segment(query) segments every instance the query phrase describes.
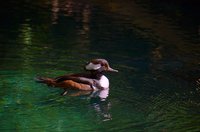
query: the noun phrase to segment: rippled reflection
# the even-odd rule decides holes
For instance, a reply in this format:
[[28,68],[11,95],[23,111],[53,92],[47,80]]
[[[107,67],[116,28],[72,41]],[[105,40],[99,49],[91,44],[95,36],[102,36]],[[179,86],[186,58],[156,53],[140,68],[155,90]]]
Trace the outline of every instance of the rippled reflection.
[[[63,24],[62,19],[63,21],[64,16],[67,18],[73,18],[73,19],[76,24],[75,29],[76,34],[74,41],[76,41],[73,46],[76,48],[81,48],[83,52],[90,50],[88,48],[90,45],[90,28],[92,11],[91,6],[87,3],[77,2],[79,1],[67,0],[62,1],[56,0],[52,0],[51,2],[52,6],[52,10],[51,8],[52,14],[52,24],[60,24],[58,23],[60,22]],[[67,23],[63,25],[65,26],[66,26],[66,29],[70,29],[71,27]],[[71,35],[68,36],[71,38]],[[56,26],[58,25],[54,25]],[[71,48],[72,50],[72,47]]]
[[90,102],[92,107],[93,107],[102,120],[103,121],[108,121],[112,119],[112,117],[109,111],[110,111],[111,107],[111,102],[110,102],[106,100],[109,95],[109,89],[105,89],[105,90],[94,91],[90,96],[91,98]]
[[52,24],[57,24],[58,15],[59,11],[59,0],[52,0]]
[[32,45],[32,35],[33,37],[31,25],[28,23],[28,19],[27,21],[26,19],[27,23],[21,25],[21,28],[19,29],[20,35],[19,37],[22,39],[23,44],[28,45]]
[[21,59],[23,60],[23,64],[22,64],[24,69],[30,69],[30,70],[32,69],[32,65],[31,64],[32,58],[34,58],[34,54],[32,54],[33,46],[32,48],[33,44],[32,40],[33,38],[33,33],[32,28],[30,24],[28,19],[27,19],[24,24],[23,23],[19,29],[19,35],[18,40],[22,48],[19,54],[20,54]]
[[90,100],[90,104],[92,109],[94,109],[99,117],[102,121],[108,121],[112,119],[112,117],[109,111],[110,111],[111,107],[111,102],[107,100],[107,99],[109,95],[109,89],[104,89],[106,90],[90,91],[69,91],[67,94],[67,96],[80,97],[82,96],[83,97],[88,100]]

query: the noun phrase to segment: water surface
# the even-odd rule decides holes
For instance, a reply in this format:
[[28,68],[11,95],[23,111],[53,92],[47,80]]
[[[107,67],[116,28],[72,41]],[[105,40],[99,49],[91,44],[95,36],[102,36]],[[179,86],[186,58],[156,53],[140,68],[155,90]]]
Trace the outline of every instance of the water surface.
[[[30,2],[21,0],[17,2],[8,0],[0,8],[0,79],[0,131],[99,131],[200,131],[200,80],[200,72],[199,21],[199,16],[197,8],[197,4],[193,1],[159,2],[143,0],[107,1],[91,0],[87,2],[80,0],[54,0],[48,1],[46,0]],[[65,74],[74,73],[83,71],[83,64],[93,58],[103,58],[107,59],[112,67],[121,71],[116,74],[112,73],[106,74],[110,80],[110,87],[109,91],[101,91],[101,93],[83,92],[77,92],[71,91],[65,96],[60,96],[62,90],[45,86],[34,82],[34,77],[39,76],[46,76],[53,77]],[[103,95],[107,97],[100,98]]]

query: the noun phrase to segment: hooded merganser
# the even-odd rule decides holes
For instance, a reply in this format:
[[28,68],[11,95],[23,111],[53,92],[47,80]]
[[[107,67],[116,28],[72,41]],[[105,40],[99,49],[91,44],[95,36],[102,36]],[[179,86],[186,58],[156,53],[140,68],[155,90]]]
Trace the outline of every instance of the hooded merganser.
[[112,69],[106,59],[94,59],[85,65],[85,70],[89,72],[87,73],[82,73],[66,75],[61,76],[54,78],[50,78],[40,77],[36,78],[37,83],[38,82],[48,84],[46,85],[50,86],[62,88],[66,91],[62,94],[65,95],[68,89],[77,90],[86,90],[90,91],[97,90],[108,89],[109,87],[109,82],[108,78],[104,75],[103,76],[103,72],[108,72],[106,71],[114,72],[118,72],[118,70]]

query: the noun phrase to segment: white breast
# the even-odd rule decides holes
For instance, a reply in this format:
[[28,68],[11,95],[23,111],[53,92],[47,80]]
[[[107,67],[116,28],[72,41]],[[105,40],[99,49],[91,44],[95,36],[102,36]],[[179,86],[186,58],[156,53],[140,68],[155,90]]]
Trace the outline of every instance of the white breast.
[[102,75],[99,81],[99,83],[101,86],[101,87],[105,88],[109,88],[109,81],[107,77],[103,75]]

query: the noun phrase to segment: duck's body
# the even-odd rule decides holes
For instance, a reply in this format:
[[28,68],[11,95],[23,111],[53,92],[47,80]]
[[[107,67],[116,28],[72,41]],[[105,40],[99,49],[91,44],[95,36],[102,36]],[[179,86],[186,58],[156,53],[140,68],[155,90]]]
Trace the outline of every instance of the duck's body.
[[48,85],[49,86],[61,88],[65,89],[80,90],[93,90],[91,86],[87,84],[81,83],[76,82],[72,80],[65,80],[61,82],[57,82],[55,79],[51,78],[39,78],[40,80],[38,82],[44,83]]
[[88,73],[83,73],[60,76],[55,78],[49,78],[41,77],[37,78],[37,82],[44,83],[50,86],[62,88],[66,90],[68,89],[77,90],[85,90],[89,91],[101,89],[108,89],[109,87],[109,82],[108,78],[104,75],[103,74],[104,71],[109,71],[118,72],[118,71],[111,68],[110,67],[107,61],[103,59],[95,59],[93,60],[85,66],[85,68],[87,71],[91,71]]
[[48,85],[49,86],[62,88],[66,89],[81,90],[92,90],[101,89],[105,89],[109,88],[109,81],[107,77],[102,74],[100,75],[98,75],[98,77],[91,74],[73,74],[71,75],[67,75],[61,76],[54,78],[45,78],[43,77],[37,78],[37,82],[44,83]]

